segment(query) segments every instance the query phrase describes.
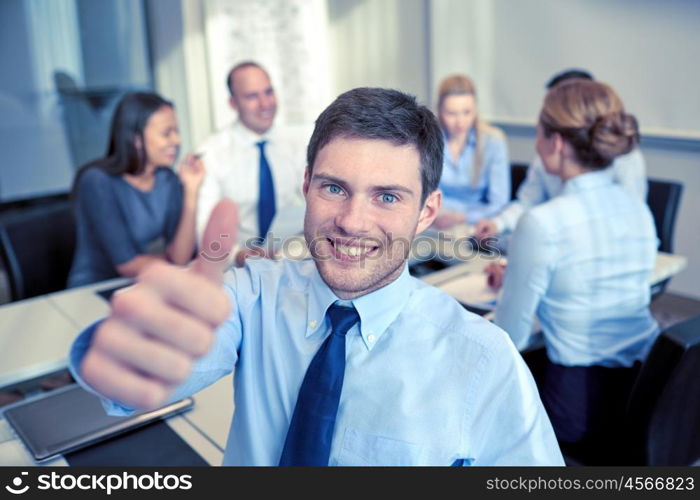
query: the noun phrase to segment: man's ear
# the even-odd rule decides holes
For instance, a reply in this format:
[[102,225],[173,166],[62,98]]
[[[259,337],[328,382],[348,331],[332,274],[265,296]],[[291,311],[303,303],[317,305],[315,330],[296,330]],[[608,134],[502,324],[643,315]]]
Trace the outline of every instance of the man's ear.
[[134,145],[137,151],[141,151],[143,146],[142,140],[140,136],[137,133],[134,137]]
[[229,104],[232,109],[237,112],[238,110],[238,104],[236,99],[234,96],[230,96],[229,99]]
[[308,168],[306,168],[304,172],[304,178],[302,187],[303,195],[306,197],[308,193],[311,177],[310,173]]
[[420,233],[432,224],[441,209],[442,197],[442,192],[438,189],[430,193],[426,199],[419,216],[418,224],[416,230],[416,234]]

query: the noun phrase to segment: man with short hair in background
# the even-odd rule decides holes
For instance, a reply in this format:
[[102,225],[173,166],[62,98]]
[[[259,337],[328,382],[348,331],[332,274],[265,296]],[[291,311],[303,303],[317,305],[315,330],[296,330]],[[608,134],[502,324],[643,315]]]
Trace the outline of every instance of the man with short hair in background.
[[303,226],[303,199],[301,190],[304,168],[304,145],[289,128],[274,125],[277,109],[277,98],[268,73],[259,63],[246,61],[234,66],[229,72],[226,82],[230,93],[229,106],[238,113],[238,119],[207,139],[199,149],[203,156],[207,174],[200,190],[197,220],[197,229],[200,236],[214,206],[223,198],[229,198],[238,205],[240,220],[239,236],[236,249],[236,264],[241,266],[247,256],[263,254],[260,250],[252,248],[250,242],[262,243],[272,227],[281,238],[301,233]]

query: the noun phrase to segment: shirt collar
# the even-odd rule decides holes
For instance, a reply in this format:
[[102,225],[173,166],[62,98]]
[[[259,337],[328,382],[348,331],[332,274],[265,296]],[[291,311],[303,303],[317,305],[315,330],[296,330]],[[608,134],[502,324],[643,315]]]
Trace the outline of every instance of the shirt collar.
[[[358,312],[361,320],[360,327],[360,333],[367,349],[371,350],[390,326],[396,319],[407,302],[413,288],[407,264],[397,279],[382,288],[363,296],[352,299],[352,303]],[[309,337],[320,331],[324,331],[328,328],[325,321],[327,308],[336,301],[340,300],[322,279],[316,267],[310,285],[307,315],[307,327],[305,336]]]
[[[472,152],[476,146],[476,124],[470,130],[465,145],[461,151],[459,157],[458,162],[461,161],[465,154]],[[442,130],[444,142],[444,146],[443,150],[444,158],[447,159],[450,164],[453,164],[450,153],[448,143],[448,139],[446,131]]]
[[613,183],[613,180],[608,168],[605,168],[601,170],[584,173],[570,179],[565,183],[563,191],[565,193],[570,193],[588,190]]
[[[467,138],[466,144],[469,145],[475,145],[476,143],[476,125],[473,125],[471,128]],[[447,143],[448,139],[448,137],[447,133],[443,128],[442,130],[442,135],[445,143]]]
[[246,143],[255,144],[261,141],[271,141],[274,137],[274,125],[263,134],[259,134],[247,128],[240,120],[236,120],[232,126],[234,133],[238,135],[242,142]]
[[474,123],[471,128],[466,142],[467,146],[472,148],[476,146],[476,123]]

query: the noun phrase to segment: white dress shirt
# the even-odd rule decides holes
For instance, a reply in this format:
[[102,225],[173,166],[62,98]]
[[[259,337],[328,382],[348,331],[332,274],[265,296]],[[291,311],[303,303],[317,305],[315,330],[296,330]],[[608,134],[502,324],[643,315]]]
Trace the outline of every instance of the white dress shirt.
[[258,135],[244,126],[239,120],[207,139],[198,150],[203,156],[206,172],[199,196],[197,219],[197,231],[200,238],[214,206],[223,198],[230,198],[238,205],[240,221],[238,242],[241,246],[249,239],[259,236],[258,214],[259,182],[259,149],[256,143],[266,140],[265,153],[272,172],[275,192],[276,212],[270,231],[283,238],[303,232],[304,202],[302,192],[302,185],[305,166],[305,149],[307,137],[291,128],[272,127],[265,135]]
[[[516,199],[510,202],[500,214],[493,218],[500,233],[514,230],[520,217],[530,208],[554,198],[562,192],[563,186],[561,179],[555,175],[547,173],[540,157],[536,156],[527,171],[527,176],[518,190]],[[644,158],[639,150],[635,149],[628,154],[617,157],[613,163],[606,171],[619,184],[642,201],[646,201],[647,187],[646,171]]]

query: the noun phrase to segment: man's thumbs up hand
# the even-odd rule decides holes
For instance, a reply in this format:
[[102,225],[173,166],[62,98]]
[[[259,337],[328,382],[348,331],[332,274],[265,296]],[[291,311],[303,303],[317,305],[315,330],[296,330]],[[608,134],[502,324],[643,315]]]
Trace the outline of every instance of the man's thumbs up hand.
[[194,361],[208,352],[213,342],[215,329],[229,316],[231,306],[222,285],[223,273],[229,265],[230,254],[237,237],[238,216],[235,204],[225,199],[214,208],[202,239],[202,249],[192,265],[186,269],[163,263],[155,263],[139,274],[135,285],[117,292],[112,299],[110,315],[97,329],[80,367],[81,375],[88,384],[103,396],[135,409],[147,409],[159,407],[165,403],[171,391],[189,376]]

